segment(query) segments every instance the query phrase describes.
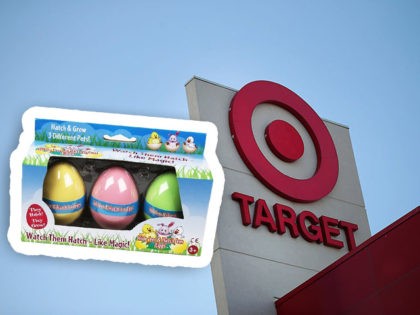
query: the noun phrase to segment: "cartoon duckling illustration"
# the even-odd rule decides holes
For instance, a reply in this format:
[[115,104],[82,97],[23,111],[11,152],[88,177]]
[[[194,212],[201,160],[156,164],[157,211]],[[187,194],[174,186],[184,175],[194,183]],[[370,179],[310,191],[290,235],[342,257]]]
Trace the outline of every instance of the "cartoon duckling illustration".
[[179,131],[178,130],[175,134],[171,134],[168,140],[167,142],[166,140],[165,146],[166,150],[170,152],[175,152],[179,149],[179,145],[180,145],[178,141],[177,136],[179,135]]
[[192,136],[188,136],[190,137],[187,137],[186,141],[183,142],[183,150],[187,153],[193,153],[197,150],[197,146],[194,142],[194,138]]
[[171,231],[171,237],[174,238],[184,238],[183,232],[183,228],[182,226],[178,226],[178,227]]
[[149,224],[145,224],[142,228],[142,233],[140,235],[147,238],[157,238],[157,234],[155,229],[154,228],[154,227]]
[[161,148],[162,142],[160,137],[158,133],[156,132],[152,132],[147,142],[147,147],[152,150],[157,150]]

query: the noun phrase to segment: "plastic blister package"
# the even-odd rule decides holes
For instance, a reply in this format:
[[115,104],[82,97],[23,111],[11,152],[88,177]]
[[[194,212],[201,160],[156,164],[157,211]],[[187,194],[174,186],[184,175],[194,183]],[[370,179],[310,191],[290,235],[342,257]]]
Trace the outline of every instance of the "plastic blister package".
[[95,259],[172,266],[202,267],[210,262],[224,183],[224,175],[216,156],[217,130],[212,123],[173,119],[79,111],[51,108],[33,107],[25,113],[22,120],[24,130],[18,147],[11,155],[11,222],[8,234],[9,241],[16,251],[31,255],[45,255],[81,259]]

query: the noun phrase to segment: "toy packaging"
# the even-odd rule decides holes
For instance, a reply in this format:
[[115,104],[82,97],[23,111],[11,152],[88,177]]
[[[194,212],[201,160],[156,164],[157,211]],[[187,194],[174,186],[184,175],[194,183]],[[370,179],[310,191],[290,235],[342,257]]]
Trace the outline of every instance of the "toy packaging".
[[12,153],[10,161],[11,173],[10,183],[11,215],[8,237],[13,248],[18,252],[31,255],[44,255],[77,259],[94,259],[169,266],[203,267],[211,261],[217,221],[223,192],[224,175],[216,156],[217,128],[211,123],[194,121],[37,107],[33,107],[25,112],[22,119],[23,129],[18,148]]

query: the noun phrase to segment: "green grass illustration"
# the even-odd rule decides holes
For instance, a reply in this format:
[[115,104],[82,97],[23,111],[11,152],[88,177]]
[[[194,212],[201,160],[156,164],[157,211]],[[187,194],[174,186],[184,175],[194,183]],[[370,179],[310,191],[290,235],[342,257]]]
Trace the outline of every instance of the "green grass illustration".
[[31,154],[33,155],[29,155],[24,158],[23,163],[24,165],[39,166],[46,166],[48,165],[49,155],[45,155]]
[[35,134],[35,140],[38,141],[49,141],[49,140],[47,136],[47,132],[46,131],[40,132],[38,130]]
[[176,170],[177,176],[177,177],[181,178],[202,179],[211,180],[213,179],[211,171],[209,169],[205,169],[194,167],[182,166]]

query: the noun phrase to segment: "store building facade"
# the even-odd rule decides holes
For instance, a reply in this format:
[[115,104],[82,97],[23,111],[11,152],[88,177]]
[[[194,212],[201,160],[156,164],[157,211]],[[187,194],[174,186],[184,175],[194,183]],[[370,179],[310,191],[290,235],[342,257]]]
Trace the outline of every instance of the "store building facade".
[[348,127],[326,120],[321,120],[312,108],[294,92],[274,82],[259,81],[248,84],[238,91],[194,76],[186,85],[190,117],[194,120],[210,121],[216,124],[219,133],[217,154],[225,173],[225,187],[218,225],[213,259],[211,264],[218,314],[276,314],[274,302],[310,278],[369,238],[370,232]]

